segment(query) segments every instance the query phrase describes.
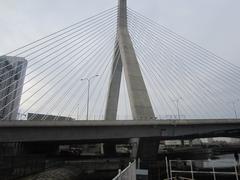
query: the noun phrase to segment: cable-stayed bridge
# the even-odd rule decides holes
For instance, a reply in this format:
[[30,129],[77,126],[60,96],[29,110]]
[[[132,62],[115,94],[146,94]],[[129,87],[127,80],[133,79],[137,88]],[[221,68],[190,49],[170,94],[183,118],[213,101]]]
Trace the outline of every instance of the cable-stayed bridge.
[[[27,113],[32,113],[67,117],[82,120],[86,120],[87,106],[87,82],[80,79],[89,78],[96,75],[100,75],[92,80],[89,95],[89,119],[100,120],[104,120],[105,110],[109,85],[112,80],[110,76],[113,64],[113,58],[119,58],[119,48],[114,52],[116,38],[119,38],[117,34],[117,6],[90,18],[79,22],[62,30],[16,50],[5,55],[24,57],[27,61],[27,68],[26,75],[21,77],[18,81],[25,79],[22,93],[18,95],[21,99],[18,115],[17,119],[26,119]],[[235,112],[238,108],[239,68],[236,66],[176,34],[172,32],[168,29],[152,21],[132,10],[128,8],[128,29],[141,71],[154,112],[154,116],[158,119],[177,119],[179,110],[180,119],[227,118],[239,118]],[[117,119],[132,119],[127,87],[124,73],[122,73],[120,89],[119,103],[117,115]],[[5,83],[15,75],[13,74],[1,82]],[[1,66],[1,70],[12,66],[6,64]],[[1,91],[5,90],[11,85],[9,84]],[[15,100],[13,99],[7,103],[10,104]],[[15,70],[21,65],[12,68]],[[5,105],[0,109],[2,110],[7,106]],[[7,120],[7,114],[3,120]],[[234,110],[233,103],[236,106]],[[4,75],[8,74],[7,70]],[[18,89],[22,89],[20,85]],[[11,110],[7,113],[11,114]]]
[[[133,138],[139,138],[134,140],[138,145],[138,155],[143,161],[154,160],[156,156],[160,139],[182,138],[239,136],[240,124],[238,117],[238,106],[240,68],[230,63],[207,50],[169,30],[127,7],[125,0],[119,0],[119,5],[88,18],[1,56],[1,101],[0,142],[66,142],[79,141],[104,142],[110,140],[129,140]],[[114,141],[105,147],[106,152],[111,152],[114,148]]]

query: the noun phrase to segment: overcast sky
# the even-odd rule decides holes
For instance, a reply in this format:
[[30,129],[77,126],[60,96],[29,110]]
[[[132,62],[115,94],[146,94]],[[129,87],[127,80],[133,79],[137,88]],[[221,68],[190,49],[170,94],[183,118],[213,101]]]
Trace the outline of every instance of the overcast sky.
[[[240,66],[240,60],[239,62],[240,53],[239,49],[240,45],[240,38],[239,34],[240,30],[240,12],[239,10],[240,4],[239,0],[182,0],[147,0],[143,1],[137,0],[128,0],[128,6],[132,9],[168,28],[176,33],[201,46],[211,51],[226,60]],[[0,0],[0,55],[6,53],[35,40],[57,31],[63,28],[113,7],[117,5],[117,0],[42,0]]]
[[[236,64],[240,65],[239,59],[240,55],[239,46],[240,48],[240,38],[239,34],[240,30],[240,13],[239,9],[240,5],[240,0],[201,0],[197,1],[183,0],[128,0],[128,6],[133,9],[169,28],[175,32],[200,45],[215,53],[223,58]],[[0,53],[2,54],[57,30],[109,8],[116,6],[117,0],[43,0],[0,0],[0,21],[1,25],[0,32]]]

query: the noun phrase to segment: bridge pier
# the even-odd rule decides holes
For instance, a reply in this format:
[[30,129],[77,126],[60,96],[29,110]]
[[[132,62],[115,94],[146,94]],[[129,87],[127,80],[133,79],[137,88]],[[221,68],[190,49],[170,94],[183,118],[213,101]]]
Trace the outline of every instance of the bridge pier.
[[140,157],[140,168],[143,169],[147,169],[148,171],[148,179],[151,180],[159,179],[159,168],[157,160],[158,151],[159,145],[159,141],[153,138],[141,138],[139,139],[138,150],[138,157]]

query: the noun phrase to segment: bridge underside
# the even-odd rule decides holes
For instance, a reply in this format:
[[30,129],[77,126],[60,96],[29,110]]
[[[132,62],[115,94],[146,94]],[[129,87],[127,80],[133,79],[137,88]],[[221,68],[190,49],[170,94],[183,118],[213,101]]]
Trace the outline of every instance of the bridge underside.
[[174,120],[154,121],[2,121],[0,124],[0,142],[47,142],[51,141],[66,142],[90,142],[94,143],[101,142],[121,142],[126,141],[132,138],[151,138],[160,140],[173,139],[189,139],[209,137],[239,137],[240,131],[240,120],[232,119],[226,119],[212,120],[184,120],[178,121]]

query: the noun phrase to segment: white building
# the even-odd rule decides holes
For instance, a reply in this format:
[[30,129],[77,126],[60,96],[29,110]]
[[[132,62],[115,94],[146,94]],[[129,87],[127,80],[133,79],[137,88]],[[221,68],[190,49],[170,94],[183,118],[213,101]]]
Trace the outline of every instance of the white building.
[[23,86],[26,71],[27,65],[27,60],[21,57],[3,56],[1,56],[0,59],[0,120],[16,120],[17,118],[19,106],[20,103]]

